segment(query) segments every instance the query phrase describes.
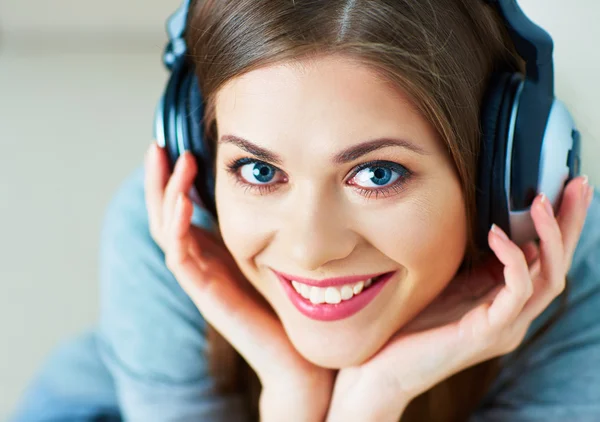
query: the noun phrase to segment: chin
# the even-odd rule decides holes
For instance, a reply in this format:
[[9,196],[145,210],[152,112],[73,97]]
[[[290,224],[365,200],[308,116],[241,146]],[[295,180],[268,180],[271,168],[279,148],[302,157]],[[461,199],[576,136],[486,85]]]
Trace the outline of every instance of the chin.
[[308,361],[320,367],[331,369],[340,369],[360,365],[366,361],[376,353],[379,347],[376,345],[367,344],[357,339],[357,342],[349,342],[342,338],[324,340],[322,337],[311,337],[305,334],[301,334],[297,336],[289,335],[291,342],[299,353]]

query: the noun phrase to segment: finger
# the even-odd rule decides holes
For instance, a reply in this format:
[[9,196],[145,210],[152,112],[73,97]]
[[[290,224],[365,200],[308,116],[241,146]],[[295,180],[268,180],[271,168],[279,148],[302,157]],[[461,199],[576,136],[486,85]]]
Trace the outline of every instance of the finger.
[[[565,254],[562,234],[551,205],[546,196],[542,194],[535,199],[531,211],[537,233],[540,238],[540,251],[541,275],[547,282],[555,282],[560,279],[564,279],[566,272],[564,268],[565,259],[564,258]],[[546,287],[556,288],[561,287],[554,284]]]
[[528,266],[531,266],[537,259],[539,255],[539,249],[535,241],[530,241],[520,246],[522,247],[521,248],[525,257]]
[[[539,249],[535,241],[530,241],[520,245],[526,261],[529,268],[529,272],[532,280],[534,280],[534,276],[538,275],[539,269]],[[477,302],[477,305],[484,303],[492,303],[494,299],[504,286],[504,284],[492,286]],[[489,265],[490,270],[490,274],[501,274],[503,270],[503,265],[494,256],[495,262],[491,265]],[[492,275],[491,279],[504,279],[503,275],[498,277]],[[498,263],[498,267],[496,271],[496,263]]]
[[504,266],[504,272],[505,286],[501,288],[487,312],[489,326],[495,329],[499,328],[514,321],[533,292],[533,288],[526,260],[523,251],[513,242],[508,238],[502,229],[494,225],[488,236],[489,245]]
[[193,300],[205,319],[241,354],[254,370],[263,382],[267,380],[271,381],[280,378],[282,368],[291,368],[296,366],[293,358],[298,356],[297,351],[291,346],[282,326],[275,316],[245,294],[238,286],[221,273],[213,274],[205,289],[194,295]]
[[[180,270],[182,265],[191,259],[189,244],[190,243],[189,228],[191,216],[188,210],[186,198],[181,193],[177,198],[175,210],[172,215],[172,220],[166,223],[165,237],[166,241],[165,260],[169,269],[176,275]],[[194,259],[193,263],[197,265],[197,263]],[[186,286],[182,287],[187,290]]]
[[169,230],[169,236],[173,242],[178,243],[188,232],[190,227],[192,214],[193,214],[193,207],[190,207],[189,200],[183,193],[179,193],[177,196],[175,208]]
[[558,224],[563,237],[563,241],[565,253],[565,266],[568,272],[571,266],[572,259],[584,225],[587,214],[588,207],[587,202],[589,198],[587,189],[588,185],[586,176],[582,176],[574,179],[568,184],[564,191],[557,217]]
[[169,227],[169,223],[171,220],[174,209],[177,196],[180,192],[186,193],[187,194],[190,190],[197,171],[195,160],[189,151],[185,151],[177,160],[172,174],[166,186],[164,193],[164,197],[162,206],[163,218],[163,226],[165,229]]
[[149,222],[149,227],[151,232],[157,241],[156,236],[159,232],[158,228],[162,227],[162,212],[163,192],[168,180],[169,176],[168,164],[164,150],[154,141],[147,150],[144,162],[145,171],[144,180],[144,193]]
[[522,315],[523,321],[529,322],[540,314],[564,288],[566,274],[565,263],[565,255],[562,236],[558,223],[554,217],[546,197],[542,196],[536,198],[531,208],[531,212],[537,232],[540,238],[540,275],[534,279],[534,294],[525,306]]
[[[169,231],[169,266],[185,291],[196,305],[206,320],[244,357],[261,379],[274,379],[280,375],[277,371],[275,363],[298,355],[290,345],[282,326],[273,314],[253,300],[232,280],[220,265],[203,265],[203,261],[194,259],[201,247],[192,237],[190,232],[193,203],[187,195],[180,193],[176,202],[172,224]],[[293,363],[289,363],[288,367],[292,367]]]

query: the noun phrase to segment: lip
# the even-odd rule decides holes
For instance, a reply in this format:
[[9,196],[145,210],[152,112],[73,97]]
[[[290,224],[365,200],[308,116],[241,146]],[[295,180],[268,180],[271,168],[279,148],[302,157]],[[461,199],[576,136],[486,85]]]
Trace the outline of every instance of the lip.
[[278,277],[283,278],[290,282],[294,280],[300,283],[312,286],[325,288],[331,286],[339,286],[356,283],[360,281],[365,281],[370,278],[378,277],[384,274],[387,274],[387,272],[376,273],[363,275],[331,278],[320,280],[309,279],[280,272],[272,269],[272,270]]
[[[282,287],[294,306],[304,315],[312,319],[322,321],[335,321],[347,318],[357,313],[366,306],[374,299],[387,283],[396,273],[396,271],[386,273],[362,292],[348,300],[343,300],[337,304],[329,304],[325,303],[319,304],[314,304],[302,296],[295,290],[290,281],[280,273],[274,271],[281,283]],[[356,281],[365,280],[361,278]],[[338,279],[328,279],[337,281]]]

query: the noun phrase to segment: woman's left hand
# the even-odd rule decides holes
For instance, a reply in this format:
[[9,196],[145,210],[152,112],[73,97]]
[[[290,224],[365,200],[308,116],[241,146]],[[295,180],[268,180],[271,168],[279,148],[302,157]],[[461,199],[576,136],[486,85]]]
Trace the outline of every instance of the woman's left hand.
[[526,243],[522,249],[507,238],[503,239],[504,232],[497,227],[488,233],[488,242],[495,255],[492,259],[470,273],[460,273],[439,296],[413,320],[393,335],[379,352],[361,365],[342,369],[338,372],[326,422],[334,422],[350,420],[373,421],[398,421],[411,400],[454,374],[479,363],[514,351],[522,342],[532,321],[563,291],[573,255],[581,233],[593,191],[584,184],[584,177],[578,177],[570,182],[565,189],[559,212],[555,218],[548,200],[538,196],[532,205],[531,214],[540,239],[539,254],[534,242]]

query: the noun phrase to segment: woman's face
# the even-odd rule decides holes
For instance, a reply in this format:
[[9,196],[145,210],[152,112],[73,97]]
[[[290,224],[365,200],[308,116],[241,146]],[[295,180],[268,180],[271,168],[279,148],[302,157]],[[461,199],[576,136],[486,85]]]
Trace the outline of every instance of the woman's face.
[[[253,71],[230,81],[219,92],[215,101],[218,132],[216,187],[216,200],[220,231],[224,242],[245,276],[271,306],[280,319],[292,343],[306,359],[322,367],[339,368],[361,363],[373,355],[397,331],[438,295],[452,278],[462,262],[466,247],[467,221],[464,200],[454,165],[435,131],[417,111],[404,93],[385,82],[365,66],[345,58],[329,56],[293,65],[277,65]],[[341,300],[340,304],[322,304],[321,290],[301,286],[308,299],[291,290],[293,295],[316,314],[304,314],[292,302],[283,283],[274,271],[323,282],[330,278],[395,272],[387,282],[375,282],[354,296],[355,281],[345,288],[339,286],[326,294],[330,302]],[[354,314],[337,314],[336,309],[345,308],[381,287],[373,299]],[[383,138],[391,141],[382,143],[363,144]],[[228,167],[237,162],[237,169]]]

